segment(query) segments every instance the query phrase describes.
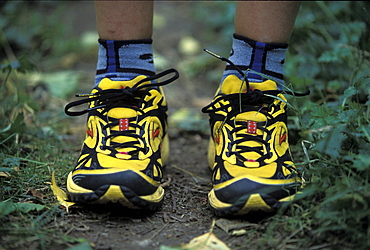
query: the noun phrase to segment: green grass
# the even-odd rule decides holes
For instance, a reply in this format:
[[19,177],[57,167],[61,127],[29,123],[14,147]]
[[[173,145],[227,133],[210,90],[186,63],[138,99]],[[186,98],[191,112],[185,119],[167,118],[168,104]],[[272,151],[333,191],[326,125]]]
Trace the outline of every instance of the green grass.
[[[290,82],[289,87],[297,91],[312,90],[309,97],[289,99],[296,111],[290,110],[289,126],[294,159],[306,179],[305,187],[295,203],[290,205],[278,215],[260,223],[258,228],[250,231],[248,239],[241,240],[241,245],[253,243],[258,248],[313,248],[364,249],[370,247],[370,122],[369,100],[370,92],[370,4],[366,2],[304,2],[293,33],[286,68],[286,74]],[[0,235],[4,244],[13,247],[29,246],[46,249],[51,245],[74,245],[85,241],[64,236],[56,221],[65,212],[58,208],[49,188],[51,171],[56,171],[57,180],[63,180],[76,154],[76,150],[71,151],[62,139],[68,132],[68,122],[61,108],[66,102],[67,93],[63,96],[50,96],[45,90],[45,85],[34,80],[37,75],[52,71],[65,72],[70,69],[61,67],[56,61],[71,51],[78,51],[76,40],[65,43],[59,42],[68,28],[60,25],[58,15],[63,14],[63,6],[58,8],[52,3],[45,3],[54,11],[46,23],[39,14],[23,2],[10,2],[0,7],[0,27],[2,31],[0,38],[0,90],[2,94],[0,102],[0,172],[6,173],[8,177],[0,177]],[[225,2],[215,4],[211,14],[224,17],[206,23],[210,28],[203,39],[212,42],[221,34],[232,34],[232,26],[222,26],[222,21],[230,23],[234,9],[232,5],[224,8]],[[195,58],[197,68],[192,68],[190,77],[205,73],[205,69],[213,69],[215,62],[207,59],[202,65],[203,57]],[[210,3],[200,2],[192,18],[199,21],[204,16],[212,16],[204,6]],[[211,49],[219,54],[217,48],[228,46],[228,39],[218,39],[220,46]],[[29,13],[33,22],[27,23],[19,13]],[[74,82],[78,82],[78,72],[75,72]],[[210,73],[206,77],[212,79],[214,74]],[[43,50],[36,49],[43,43]],[[63,82],[63,74],[58,77]],[[35,65],[39,61],[44,63]]]
[[[312,92],[309,100],[300,100],[299,107],[303,107],[300,113],[301,120],[300,133],[301,139],[308,150],[305,155],[307,164],[301,166],[307,177],[307,185],[302,194],[302,206],[309,208],[308,215],[312,221],[313,231],[318,238],[325,239],[324,243],[332,243],[343,246],[365,248],[370,245],[369,234],[370,211],[368,208],[370,200],[370,186],[369,182],[370,172],[370,153],[369,97],[370,93],[369,50],[370,46],[369,33],[370,18],[369,13],[369,5],[362,2],[319,2],[308,3],[297,22],[297,26],[292,38],[294,44],[291,49],[291,64],[287,73],[293,83],[299,87],[309,87]],[[340,236],[332,239],[334,235]]]

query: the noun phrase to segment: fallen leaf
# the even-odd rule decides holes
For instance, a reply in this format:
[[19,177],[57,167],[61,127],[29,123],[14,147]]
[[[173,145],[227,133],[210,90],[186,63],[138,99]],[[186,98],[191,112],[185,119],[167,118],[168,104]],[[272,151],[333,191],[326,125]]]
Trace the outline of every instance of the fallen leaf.
[[55,174],[53,171],[52,175],[51,184],[51,188],[55,197],[56,197],[60,205],[64,207],[68,213],[69,211],[69,207],[73,206],[76,203],[72,202],[69,202],[68,199],[66,192],[59,188],[56,183],[55,178]]
[[245,229],[250,228],[257,227],[257,225],[253,223],[246,222],[242,220],[234,220],[222,219],[218,219],[215,224],[220,228],[227,233],[231,235],[242,235]]
[[204,250],[229,250],[230,248],[223,242],[216,237],[212,232],[208,232],[191,240],[188,244],[184,245],[183,245],[181,249],[185,249]]
[[10,178],[12,176],[6,172],[0,172],[0,177]]

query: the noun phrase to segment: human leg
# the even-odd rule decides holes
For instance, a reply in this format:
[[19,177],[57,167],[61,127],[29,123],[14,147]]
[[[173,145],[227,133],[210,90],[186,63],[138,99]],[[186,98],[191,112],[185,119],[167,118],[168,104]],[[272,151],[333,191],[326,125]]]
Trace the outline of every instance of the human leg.
[[209,152],[209,163],[213,173],[212,179],[213,188],[209,194],[209,206],[220,216],[248,214],[252,210],[273,211],[286,199],[294,194],[301,181],[292,161],[289,150],[286,111],[286,98],[282,95],[283,71],[283,64],[289,38],[299,6],[295,3],[272,2],[272,3],[248,1],[237,3],[235,22],[235,34],[233,40],[232,52],[225,70],[220,88],[211,104],[205,107],[202,111],[210,114],[211,136]]
[[96,17],[98,34],[101,39],[108,40],[128,40],[151,39],[153,31],[153,1],[121,1],[95,1]]
[[[100,38],[99,45],[96,82],[91,94],[81,95],[86,98],[67,105],[65,109],[67,114],[72,116],[88,114],[86,137],[82,147],[81,154],[74,169],[70,173],[67,180],[67,187],[69,198],[73,201],[81,203],[99,203],[120,202],[124,207],[157,210],[163,200],[164,191],[160,184],[162,176],[162,167],[168,154],[167,119],[167,105],[160,86],[175,80],[179,76],[176,70],[170,70],[156,75],[152,55],[152,40],[151,42],[153,2],[143,2],[139,1],[131,2],[122,1],[110,2],[96,1],[96,7],[97,25]],[[71,108],[89,102],[89,108],[81,111],[71,111]],[[155,80],[172,73],[174,75],[159,83]]]
[[237,34],[262,43],[288,43],[300,5],[300,1],[245,1],[238,1],[234,20],[235,32]]
[[99,45],[97,69],[96,80],[97,85],[102,79],[108,75],[115,75],[116,79],[131,79],[140,75],[154,75],[155,71],[152,52],[153,14],[153,1],[95,1],[97,29],[99,37]]

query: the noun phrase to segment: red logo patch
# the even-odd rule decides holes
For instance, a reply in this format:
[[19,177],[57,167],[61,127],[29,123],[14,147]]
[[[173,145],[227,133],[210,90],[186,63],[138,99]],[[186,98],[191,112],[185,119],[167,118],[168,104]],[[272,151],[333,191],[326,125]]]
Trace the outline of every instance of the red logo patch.
[[220,144],[220,136],[218,134],[215,138],[215,141],[218,143],[216,144]]
[[119,130],[122,131],[128,130],[129,124],[129,119],[127,118],[122,118],[124,119],[119,119]]
[[153,139],[159,136],[160,132],[160,128],[157,128],[156,130],[152,132],[152,139]]
[[87,132],[88,136],[91,136],[89,137],[93,138],[93,132],[90,128],[86,130],[88,131]]
[[279,142],[280,146],[285,140],[286,142],[287,137],[287,133],[285,132],[282,134],[280,134]]
[[247,121],[247,133],[252,134],[256,134],[257,132],[257,122],[253,121]]

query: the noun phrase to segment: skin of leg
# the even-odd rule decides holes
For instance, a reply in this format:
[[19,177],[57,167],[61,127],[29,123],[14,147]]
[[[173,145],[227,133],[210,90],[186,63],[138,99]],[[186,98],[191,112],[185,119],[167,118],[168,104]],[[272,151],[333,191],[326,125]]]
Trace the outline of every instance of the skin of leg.
[[114,1],[107,1],[97,0],[94,2],[95,6],[97,27],[99,38],[106,40],[126,40],[149,39],[152,37],[153,29],[153,1],[122,1],[118,0]]
[[249,38],[259,42],[268,43],[288,43],[295,21],[300,5],[300,1],[238,1],[236,11],[234,23],[235,27],[235,33]]

